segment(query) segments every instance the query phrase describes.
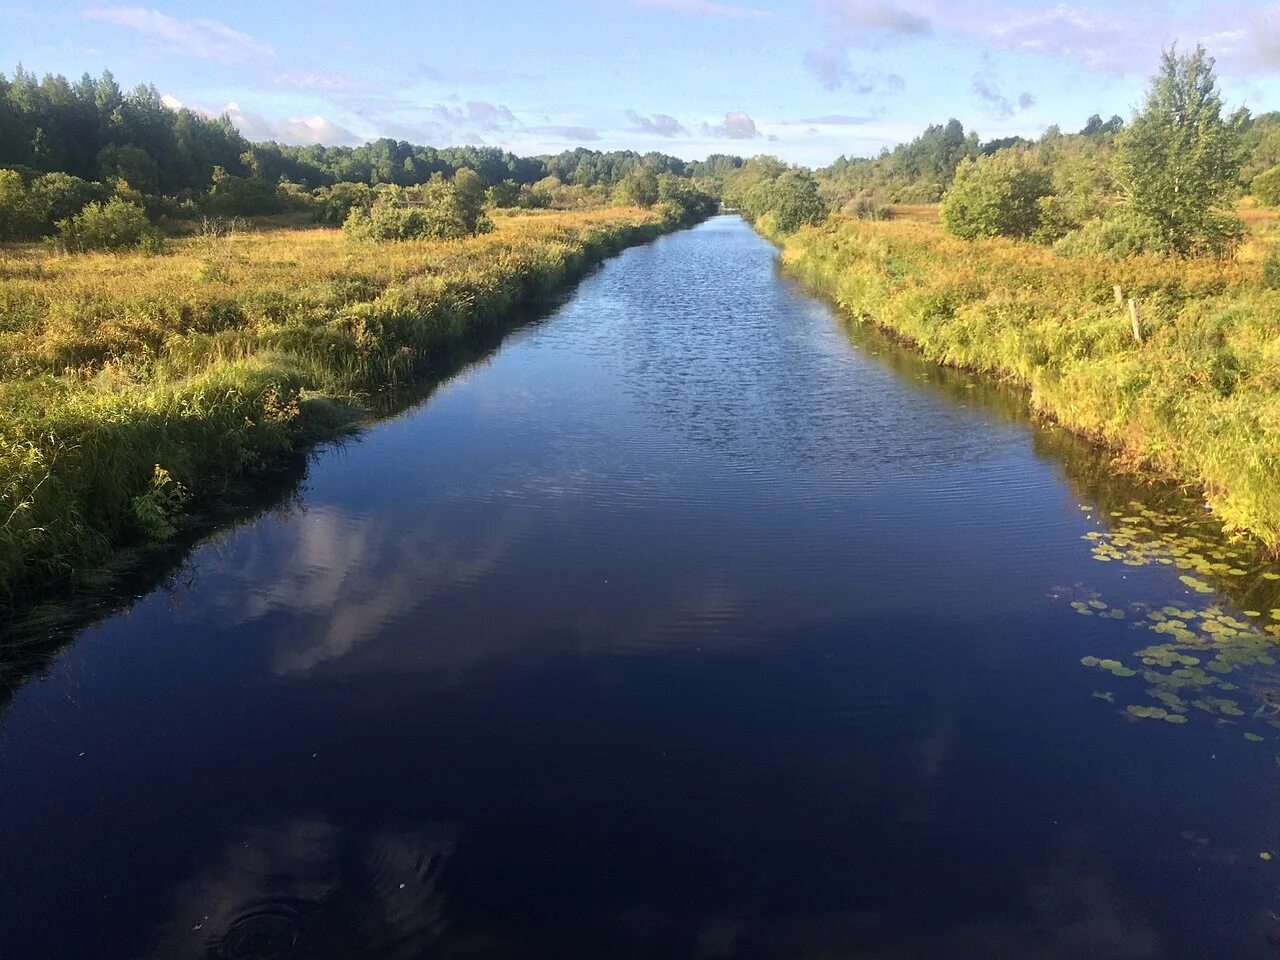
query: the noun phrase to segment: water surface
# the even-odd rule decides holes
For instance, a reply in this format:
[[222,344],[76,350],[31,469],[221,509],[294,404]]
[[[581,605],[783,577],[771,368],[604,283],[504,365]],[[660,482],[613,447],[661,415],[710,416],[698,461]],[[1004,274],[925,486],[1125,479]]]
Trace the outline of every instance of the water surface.
[[736,217],[720,217],[610,260],[548,318],[514,333],[490,360],[466,369],[413,409],[313,458],[301,489],[278,509],[197,546],[179,575],[66,642],[43,671],[14,685],[0,720],[0,956],[18,958],[672,958],[1261,958],[1275,955],[1279,854],[1273,643],[1280,610],[1273,572],[1220,538],[1192,500],[1114,477],[1101,454],[1028,420],[1019,396],[925,364],[876,334],[847,326],[776,272],[774,251]]

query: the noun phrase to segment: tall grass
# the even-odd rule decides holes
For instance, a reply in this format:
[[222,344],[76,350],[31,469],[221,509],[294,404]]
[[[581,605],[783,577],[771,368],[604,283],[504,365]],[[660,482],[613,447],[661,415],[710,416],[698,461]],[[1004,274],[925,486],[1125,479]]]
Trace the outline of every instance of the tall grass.
[[123,537],[162,533],[188,498],[211,495],[226,480],[351,423],[342,411],[376,388],[409,378],[425,359],[469,334],[497,324],[515,308],[560,288],[610,253],[673,228],[674,221],[634,208],[499,217],[493,233],[455,241],[354,245],[335,230],[274,229],[176,240],[164,256],[104,254],[60,256],[36,247],[0,249],[0,601],[90,566]]
[[[921,221],[876,223],[835,218],[782,239],[785,268],[854,317],[867,319],[913,343],[934,361],[985,372],[1028,388],[1034,408],[1069,428],[1113,446],[1130,465],[1141,465],[1202,487],[1208,503],[1231,528],[1254,535],[1273,551],[1280,550],[1280,292],[1263,288],[1259,267],[1270,238],[1257,235],[1239,260],[1185,260],[1135,257],[1118,263],[1085,257],[1066,259],[1034,244],[995,239],[973,243],[946,237],[936,225]],[[1127,313],[1114,301],[1114,284],[1141,303],[1145,341],[1135,343]]]

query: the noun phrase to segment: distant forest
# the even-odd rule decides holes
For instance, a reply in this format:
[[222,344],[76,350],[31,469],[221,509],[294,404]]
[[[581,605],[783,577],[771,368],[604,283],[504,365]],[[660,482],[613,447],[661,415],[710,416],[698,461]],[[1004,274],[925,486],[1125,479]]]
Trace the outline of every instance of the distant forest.
[[356,147],[252,143],[243,138],[227,116],[212,117],[187,109],[170,110],[155,87],[147,84],[124,92],[109,71],[96,79],[86,74],[74,83],[60,75],[37,76],[18,67],[11,79],[0,73],[0,167],[69,174],[87,181],[123,180],[141,193],[171,195],[208,189],[216,166],[235,176],[293,182],[310,189],[346,182],[411,186],[427,183],[435,173],[450,177],[463,167],[473,170],[489,186],[508,180],[528,185],[550,176],[568,185],[613,187],[637,166],[685,177],[715,178],[743,165],[743,158],[720,155],[697,163],[655,152],[571,150],[553,156],[521,157],[494,147],[430,147],[384,138]]

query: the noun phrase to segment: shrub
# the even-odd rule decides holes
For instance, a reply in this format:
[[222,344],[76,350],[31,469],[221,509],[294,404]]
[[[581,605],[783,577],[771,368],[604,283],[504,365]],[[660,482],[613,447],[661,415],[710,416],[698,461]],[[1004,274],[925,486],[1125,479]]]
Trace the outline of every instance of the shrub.
[[1269,206],[1280,206],[1280,165],[1258,174],[1252,181],[1251,186],[1252,193],[1259,202]]
[[276,199],[280,209],[288,211],[311,211],[317,209],[320,202],[313,193],[302,184],[290,181],[281,181],[276,187]]
[[943,224],[948,233],[968,239],[996,236],[1031,237],[1040,225],[1041,210],[1040,199],[1053,194],[1050,173],[1037,159],[1026,153],[1007,150],[973,160],[965,159],[957,168],[955,179],[942,201],[941,214]]
[[138,247],[158,243],[158,238],[141,207],[115,198],[105,203],[91,202],[77,215],[60,221],[56,224],[58,245],[68,252],[84,252],[94,250],[114,250]]
[[243,178],[229,174],[223,167],[217,166],[213,170],[211,186],[205,200],[206,212],[219,216],[247,216],[278,213],[284,207],[275,185],[259,178]]
[[891,209],[888,204],[877,202],[873,197],[860,197],[850,202],[848,212],[857,219],[881,221],[891,219]]
[[32,205],[30,194],[19,171],[10,169],[0,169],[0,241],[27,239],[33,235],[37,221]]
[[316,211],[316,217],[318,222],[335,226],[343,225],[353,209],[360,208],[367,210],[373,203],[375,196],[375,190],[367,184],[354,182],[341,182],[317,192],[318,204]]
[[1280,243],[1272,246],[1271,250],[1263,262],[1262,269],[1262,282],[1267,289],[1280,290]]
[[619,205],[631,205],[644,208],[652,207],[659,199],[659,185],[658,178],[654,170],[646,166],[636,166],[615,186],[613,197],[614,202]]
[[489,187],[486,193],[486,201],[495,208],[509,208],[517,206],[520,198],[520,187],[514,180],[506,179]]
[[718,208],[718,201],[687,178],[668,173],[658,175],[657,182],[658,202],[670,205],[678,222],[688,222],[701,219],[714,213]]
[[1102,218],[1091,221],[1067,234],[1055,244],[1054,250],[1064,257],[1085,256],[1098,256],[1118,260],[1148,252],[1164,250],[1164,246],[1159,227],[1154,221],[1128,206],[1121,206],[1115,208]]
[[[424,185],[414,188],[391,186],[380,191],[369,209],[354,207],[344,222],[343,229],[353,239],[375,241],[399,241],[417,239],[454,239],[486,232],[492,227],[483,214],[483,187],[477,191],[466,176],[461,183],[445,181],[438,173]],[[479,176],[467,170],[478,181]]]
[[39,217],[42,234],[51,232],[57,223],[78,213],[90,202],[101,197],[103,191],[100,184],[91,183],[80,178],[59,172],[45,173],[34,180],[29,189],[33,211]]
[[829,209],[819,193],[817,183],[812,174],[804,170],[787,169],[772,178],[761,180],[749,188],[739,202],[744,213],[753,221],[767,220],[762,226],[766,233],[791,233],[806,225],[816,224],[826,218]]

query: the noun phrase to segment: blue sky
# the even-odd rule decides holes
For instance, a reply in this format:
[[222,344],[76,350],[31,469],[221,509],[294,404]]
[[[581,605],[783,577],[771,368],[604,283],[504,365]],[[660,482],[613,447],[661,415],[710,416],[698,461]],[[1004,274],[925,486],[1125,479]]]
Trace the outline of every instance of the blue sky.
[[820,166],[840,154],[867,155],[913,136],[927,124],[955,116],[985,137],[1037,134],[1051,123],[1077,130],[1091,112],[1130,114],[1164,43],[1203,41],[1217,57],[1227,102],[1260,111],[1280,108],[1280,2],[1031,3],[1024,0],[719,0],[386,0],[361,5],[350,0],[167,2],[142,6],[51,0],[44,7],[0,0],[0,69],[9,74],[18,62],[37,73],[96,74],[109,67],[124,86],[152,81],[172,102],[211,112],[229,111],[250,139],[353,143],[384,135],[438,146],[482,142],[530,155],[573,147],[654,149],[695,160],[711,153],[772,153],[790,161]]

